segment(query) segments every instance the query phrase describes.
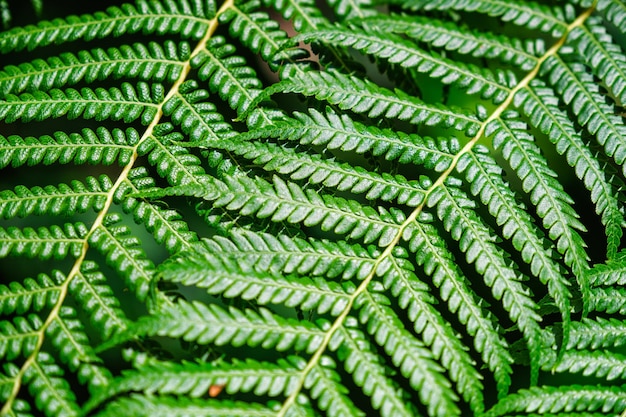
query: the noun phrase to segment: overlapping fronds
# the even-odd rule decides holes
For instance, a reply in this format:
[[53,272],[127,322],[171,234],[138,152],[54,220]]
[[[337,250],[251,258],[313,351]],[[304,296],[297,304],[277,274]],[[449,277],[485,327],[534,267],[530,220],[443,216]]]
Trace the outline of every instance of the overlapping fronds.
[[365,0],[225,0],[138,0],[99,11],[95,2],[79,14],[45,21],[48,5],[33,1],[35,16],[16,26],[12,2],[0,1],[1,32],[0,105],[0,415],[5,416],[243,416],[290,417],[620,416],[626,411],[626,252],[622,248],[626,162],[626,43],[626,7],[618,0],[542,2],[519,0],[397,0],[381,3]]

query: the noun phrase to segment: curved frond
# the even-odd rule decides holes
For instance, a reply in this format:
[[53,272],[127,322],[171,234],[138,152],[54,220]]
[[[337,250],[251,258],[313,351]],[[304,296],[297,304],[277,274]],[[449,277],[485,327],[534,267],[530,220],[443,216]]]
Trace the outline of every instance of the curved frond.
[[403,34],[420,42],[427,43],[435,47],[470,55],[474,57],[485,57],[491,59],[496,58],[505,63],[510,64],[525,70],[531,70],[537,63],[537,57],[541,56],[545,49],[542,39],[521,41],[520,39],[474,31],[459,26],[455,23],[426,17],[386,15],[371,18],[365,19],[362,24],[368,27],[373,26],[378,30],[384,32]]
[[[459,399],[451,389],[451,384],[444,375],[443,370],[435,361],[432,352],[425,348],[424,344],[406,330],[398,317],[388,305],[392,303],[378,292],[366,291],[356,301],[355,306],[358,311],[359,321],[365,325],[369,334],[377,341],[391,358],[392,362],[400,369],[403,376],[408,379],[411,386],[419,393],[421,402],[428,407],[429,415],[438,416],[447,416],[460,415],[460,411],[455,402]],[[427,338],[438,330],[425,329],[424,333]],[[434,346],[435,354],[440,350],[446,350],[447,346],[440,348]],[[418,318],[416,326],[425,327]],[[434,344],[444,344],[436,340]],[[459,377],[455,374],[453,380]],[[459,374],[464,370],[458,370]]]
[[561,387],[533,387],[527,390],[523,390],[502,400],[484,415],[492,417],[509,415],[522,412],[531,413],[535,412],[539,414],[550,413],[571,412],[575,411],[588,413],[590,412],[599,411],[605,414],[610,412],[619,413],[626,409],[626,400],[623,388],[619,387],[606,387],[574,385]]
[[78,164],[88,163],[109,165],[117,163],[121,165],[127,164],[132,157],[133,147],[139,139],[137,131],[130,128],[125,131],[118,129],[110,131],[104,128],[99,128],[95,131],[87,128],[78,133],[67,134],[62,132],[56,132],[53,136],[45,135],[38,138],[29,136],[24,138],[14,135],[6,137],[0,136],[0,166],[4,168],[8,166],[18,167],[24,165],[35,165],[39,164],[50,165],[56,162],[63,164],[73,163]]
[[91,209],[98,211],[102,209],[106,198],[106,192],[112,185],[109,177],[103,176],[98,179],[91,177],[86,178],[85,182],[74,181],[69,185],[61,183],[58,187],[52,186],[27,188],[22,186],[16,188],[12,191],[0,191],[0,216],[6,219],[14,217],[25,217],[32,214],[41,215],[58,215],[62,214],[69,215],[85,212]]
[[484,224],[473,210],[474,204],[453,185],[449,184],[438,187],[436,192],[432,194],[428,202],[429,206],[436,206],[437,216],[443,221],[445,229],[459,242],[459,247],[466,255],[466,261],[475,265],[476,270],[480,273],[496,299],[501,300],[512,321],[516,322],[525,337],[531,356],[537,363],[531,363],[531,380],[535,381],[538,376],[538,369],[539,353],[541,349],[541,330],[538,324],[541,318],[536,311],[537,307],[525,288],[521,284],[519,275],[511,266],[507,255],[494,244],[496,238],[490,230]]
[[584,65],[577,62],[566,63],[563,58],[551,57],[543,63],[543,70],[549,73],[549,81],[560,95],[565,103],[572,106],[576,110],[578,122],[588,130],[604,148],[607,155],[614,158],[615,162],[622,167],[622,171],[626,173],[626,126],[621,117],[616,115],[612,104],[607,102],[600,92],[599,87],[592,75],[588,74]]
[[623,232],[624,216],[619,207],[618,197],[613,185],[608,180],[607,175],[603,171],[601,164],[588,147],[565,112],[559,108],[559,102],[552,90],[546,87],[544,83],[535,80],[529,88],[522,89],[515,95],[515,102],[530,119],[531,123],[543,131],[554,145],[557,152],[566,156],[568,164],[573,168],[577,176],[591,193],[591,200],[596,204],[596,211],[601,217],[603,223],[606,227],[608,258],[612,258],[616,253]]
[[609,320],[599,317],[593,320],[586,318],[579,322],[572,323],[572,330],[568,348],[575,347],[580,350],[587,348],[594,349],[601,347],[618,347],[626,344],[626,328],[622,320],[615,319],[613,318]]
[[350,47],[368,54],[411,69],[420,73],[428,74],[446,84],[451,84],[467,90],[467,94],[478,94],[485,99],[491,99],[496,103],[503,102],[509,91],[509,85],[514,85],[516,81],[513,73],[496,70],[492,71],[467,64],[463,64],[452,61],[440,56],[434,52],[428,52],[421,49],[415,44],[400,37],[388,34],[384,37],[355,29],[348,30],[340,29],[327,29],[300,36],[296,39],[306,42],[325,43]]
[[240,311],[232,307],[227,310],[214,305],[210,306],[197,302],[190,303],[179,300],[176,304],[163,308],[161,317],[146,317],[136,323],[130,330],[132,335],[155,335],[173,337],[180,337],[187,341],[203,344],[214,343],[218,345],[229,344],[236,346],[260,346],[267,349],[274,348],[279,351],[284,351],[292,348],[297,351],[312,352],[320,342],[323,335],[322,329],[314,324],[305,322],[298,322],[292,319],[285,319],[272,313],[268,309],[261,308],[257,311],[248,310]]
[[32,93],[24,93],[18,96],[10,94],[0,101],[0,120],[11,123],[19,120],[23,122],[36,121],[65,116],[69,119],[79,118],[101,120],[109,119],[114,120],[123,120],[128,123],[138,119],[145,125],[151,122],[157,111],[157,106],[153,103],[158,100],[158,94],[162,93],[159,86],[155,85],[151,88],[147,83],[138,84],[137,88],[128,83],[124,83],[118,88],[113,87],[107,90],[102,88],[92,89],[85,87],[79,91],[71,88],[65,90],[53,89],[48,92],[36,91]]
[[206,251],[215,255],[224,256],[229,256],[236,260],[245,261],[253,265],[256,271],[282,274],[286,275],[295,274],[349,280],[354,279],[363,280],[373,271],[375,259],[374,254],[357,244],[349,244],[342,241],[334,242],[326,240],[320,240],[295,238],[284,235],[277,237],[268,233],[258,233],[248,230],[232,229],[228,238],[218,236],[201,242],[206,246],[200,252]]
[[347,284],[345,289],[339,284],[316,279],[289,277],[289,279],[276,275],[243,269],[236,261],[228,258],[219,258],[208,252],[200,255],[193,253],[181,253],[179,258],[163,265],[159,273],[160,278],[169,282],[174,282],[205,289],[209,294],[222,296],[228,298],[241,298],[245,300],[254,300],[262,305],[267,304],[283,305],[287,307],[297,307],[303,310],[315,310],[320,314],[328,313],[334,316],[339,315],[345,308],[349,300],[349,295],[353,288]]
[[313,96],[321,100],[326,100],[344,110],[350,110],[356,113],[366,113],[371,118],[383,116],[387,118],[397,118],[401,120],[406,120],[413,124],[423,124],[427,126],[435,126],[454,127],[458,130],[464,130],[469,137],[478,131],[477,118],[465,110],[441,105],[429,105],[417,98],[404,93],[399,90],[391,91],[364,80],[344,75],[338,72],[310,72],[302,75],[295,75],[266,89],[261,97],[268,96],[277,92],[295,92],[308,96]]
[[331,350],[337,350],[338,356],[342,362],[346,371],[351,374],[355,384],[361,388],[365,394],[369,396],[372,406],[379,411],[381,415],[386,417],[397,416],[414,416],[417,412],[408,400],[405,393],[397,395],[403,391],[386,376],[387,371],[378,355],[374,351],[366,336],[358,329],[356,319],[348,319],[343,327],[335,333],[330,345]]
[[23,92],[46,91],[53,89],[76,84],[82,81],[89,83],[110,77],[115,78],[135,78],[146,81],[166,82],[173,82],[179,78],[185,61],[189,52],[189,45],[185,43],[176,44],[171,41],[167,41],[162,45],[153,41],[146,46],[140,42],[132,45],[124,45],[119,48],[97,49],[90,51],[83,51],[77,55],[70,53],[63,53],[46,61],[39,59],[27,64],[23,64],[18,67],[9,65],[0,72],[0,97],[4,98],[9,94],[16,95]]
[[211,386],[216,385],[224,386],[226,392],[232,394],[239,392],[252,392],[257,395],[268,395],[273,397],[283,394],[288,394],[297,381],[297,377],[303,364],[302,359],[295,357],[290,357],[286,359],[279,358],[276,363],[260,362],[250,359],[245,361],[223,362],[217,364],[190,362],[177,363],[160,361],[143,365],[140,370],[127,372],[114,380],[112,384],[99,390],[86,406],[86,410],[91,410],[108,398],[127,392],[136,392],[143,391],[153,394],[172,394],[176,395],[187,394],[193,398],[203,397],[207,394]]
[[[506,394],[511,384],[511,365],[513,361],[509,352],[507,342],[501,335],[493,317],[486,312],[482,301],[478,299],[470,287],[470,283],[455,263],[454,256],[447,248],[445,242],[434,227],[429,224],[432,220],[427,215],[423,215],[415,226],[410,242],[410,249],[416,256],[418,264],[423,266],[425,273],[431,276],[434,284],[440,289],[441,298],[448,303],[450,311],[457,314],[460,320],[466,327],[469,334],[474,337],[473,345],[476,350],[481,353],[483,360],[494,374],[498,388],[498,393],[501,397]],[[405,292],[414,291],[410,286],[406,286]],[[450,355],[450,359],[455,361],[461,358]],[[413,308],[414,312],[420,309]]]
[[397,160],[405,164],[411,163],[424,166],[439,171],[444,171],[451,163],[454,153],[458,151],[458,142],[454,140],[448,141],[441,140],[437,141],[428,137],[422,137],[364,125],[354,121],[346,115],[339,115],[328,108],[325,114],[312,109],[309,114],[296,113],[294,119],[289,119],[285,122],[277,121],[271,126],[264,127],[238,136],[239,140],[248,140],[271,137],[283,140],[297,141],[305,145],[322,145],[331,150],[350,151],[360,154],[370,152],[376,156],[380,156],[389,161]]
[[309,184],[320,184],[343,191],[350,191],[355,194],[364,194],[368,200],[396,201],[400,204],[405,204],[412,207],[419,205],[423,200],[424,193],[417,181],[407,181],[404,176],[374,173],[360,167],[353,167],[347,163],[340,164],[331,159],[320,157],[316,155],[303,156],[292,148],[281,147],[274,144],[249,141],[212,141],[206,145],[211,148],[219,149],[235,153],[261,166],[267,171],[275,171],[284,175],[288,175],[294,181],[307,180]]
[[63,227],[56,225],[34,229],[29,227],[22,229],[14,227],[0,228],[0,257],[5,257],[11,255],[16,256],[20,255],[32,258],[47,259],[53,258],[58,259],[62,259],[68,256],[78,257],[82,248],[83,239],[87,232],[85,225],[81,223],[72,224],[67,222]]
[[571,19],[571,9],[555,6],[551,7],[534,3],[520,2],[511,2],[504,0],[437,0],[433,1],[427,0],[403,0],[402,5],[407,8],[413,9],[440,10],[450,10],[476,12],[490,16],[495,16],[506,22],[510,22],[516,25],[539,30],[543,32],[550,33],[554,36],[560,36],[567,28],[567,21]]
[[14,313],[21,314],[31,311],[38,312],[46,308],[50,308],[57,302],[59,295],[59,289],[55,284],[63,278],[58,276],[61,272],[57,272],[52,278],[44,274],[39,275],[37,279],[27,278],[22,282],[13,281],[5,285],[0,284],[0,312],[4,315],[10,315]]
[[212,10],[202,2],[185,0],[170,1],[163,3],[157,3],[144,0],[137,0],[136,5],[126,4],[120,7],[110,7],[104,12],[99,12],[93,15],[71,16],[65,19],[57,19],[50,22],[42,22],[36,25],[31,25],[21,28],[15,28],[0,34],[0,51],[4,53],[11,51],[30,50],[48,45],[74,41],[79,39],[88,40],[104,38],[111,36],[117,37],[127,34],[137,33],[165,35],[173,33],[180,34],[187,38],[200,39],[207,28],[209,20],[212,16]]
[[159,397],[133,395],[109,402],[105,409],[94,416],[100,417],[126,415],[153,417],[184,417],[188,416],[207,417],[232,417],[236,416],[263,417],[271,417],[276,414],[272,409],[258,404],[227,401],[216,402],[209,400],[189,399],[185,398]]

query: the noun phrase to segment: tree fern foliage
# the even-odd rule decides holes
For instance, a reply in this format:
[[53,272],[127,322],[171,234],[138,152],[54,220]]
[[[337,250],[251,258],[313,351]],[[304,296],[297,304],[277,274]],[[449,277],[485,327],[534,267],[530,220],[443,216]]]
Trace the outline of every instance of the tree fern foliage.
[[[424,416],[618,416],[626,414],[626,252],[622,244],[626,166],[626,4],[621,0],[526,1],[466,0],[319,1],[305,0],[139,0],[102,9],[61,10],[51,2],[0,1],[0,54],[0,403],[2,416],[265,416],[269,417]],[[28,6],[36,12],[18,19],[18,10]]]

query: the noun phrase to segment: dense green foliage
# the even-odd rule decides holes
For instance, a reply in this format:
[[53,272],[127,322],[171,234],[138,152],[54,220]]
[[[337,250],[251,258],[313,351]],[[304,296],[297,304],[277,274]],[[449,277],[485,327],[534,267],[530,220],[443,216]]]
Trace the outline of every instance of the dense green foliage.
[[0,337],[0,416],[386,416],[619,416],[626,411],[626,251],[622,251],[626,165],[626,4],[622,0],[574,1],[468,0],[262,0],[213,2],[209,0],[143,0],[61,18],[51,2],[31,1],[31,24],[11,11],[17,2],[2,0],[0,43]]

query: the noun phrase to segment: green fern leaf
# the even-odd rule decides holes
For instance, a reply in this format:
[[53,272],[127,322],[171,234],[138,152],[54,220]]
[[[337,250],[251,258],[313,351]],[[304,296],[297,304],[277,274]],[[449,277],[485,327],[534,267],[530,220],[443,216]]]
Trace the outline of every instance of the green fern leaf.
[[260,304],[283,304],[288,307],[299,307],[305,310],[315,310],[320,314],[329,313],[334,316],[338,315],[346,307],[350,286],[345,290],[338,284],[317,279],[293,278],[288,280],[279,276],[244,270],[235,262],[214,257],[211,253],[204,253],[199,256],[193,252],[181,254],[177,261],[164,264],[160,272],[161,279],[171,282],[178,282],[182,284],[206,289],[209,294],[222,296],[228,298],[240,297],[249,300],[255,300]]
[[45,22],[21,28],[15,28],[0,35],[0,51],[4,53],[11,51],[30,50],[39,47],[73,41],[80,39],[89,40],[113,36],[118,37],[127,33],[132,34],[140,31],[146,34],[154,33],[160,35],[174,33],[181,34],[187,38],[200,39],[207,28],[207,23],[202,19],[210,19],[214,11],[201,2],[184,0],[170,1],[163,4],[140,0],[135,5],[126,4],[121,7],[109,7],[106,12],[99,12],[94,15],[72,16],[66,19],[56,19],[52,24]]
[[57,162],[63,164],[73,162],[77,164],[85,163],[110,165],[117,162],[121,165],[127,164],[132,159],[133,147],[139,139],[136,131],[130,128],[125,132],[119,129],[109,131],[104,128],[100,128],[95,131],[86,128],[79,134],[68,134],[61,132],[54,133],[54,137],[46,135],[39,138],[29,137],[24,138],[14,135],[6,138],[0,135],[0,167],[6,167],[10,165],[17,167],[25,164],[34,165],[42,163],[48,165]]
[[73,181],[71,185],[61,184],[57,187],[53,186],[28,188],[24,187],[17,187],[13,192],[7,191],[0,193],[0,214],[3,218],[24,217],[32,214],[45,215],[73,214],[84,212],[92,208],[96,211],[101,210],[104,205],[107,191],[112,185],[108,177],[104,176],[99,179],[88,177],[84,184],[78,181]]
[[53,89],[46,93],[37,91],[32,94],[24,93],[19,96],[7,95],[4,100],[0,100],[0,120],[4,120],[10,123],[19,120],[26,122],[35,120],[39,121],[52,117],[59,117],[67,115],[70,120],[80,117],[87,119],[103,120],[108,119],[130,122],[140,118],[146,126],[153,119],[157,111],[157,107],[153,103],[158,100],[159,91],[162,87],[158,85],[151,87],[144,83],[138,85],[137,89],[130,84],[124,83],[120,88],[100,89],[93,90],[85,87],[80,91],[73,89],[62,90]]
[[27,278],[22,283],[13,281],[7,285],[0,285],[0,312],[4,315],[9,315],[14,313],[23,314],[29,311],[37,312],[52,306],[57,302],[59,294],[54,282],[55,278],[51,278],[45,274],[41,274],[37,279]]
[[212,385],[222,385],[229,382],[224,388],[227,393],[233,394],[237,392],[253,392],[257,395],[277,396],[283,393],[290,393],[297,381],[297,376],[303,364],[301,359],[291,357],[287,359],[278,359],[277,363],[259,362],[251,359],[229,363],[210,364],[206,363],[184,362],[180,364],[168,362],[151,362],[141,367],[141,372],[128,372],[118,378],[110,385],[99,390],[85,407],[89,411],[106,399],[124,392],[139,391],[145,391],[149,393],[170,394],[178,395],[183,394],[189,394],[192,399],[205,396]]
[[[430,105],[423,102],[419,99],[405,94],[398,90],[393,92],[369,82],[334,72],[324,72],[319,74],[307,73],[305,78],[295,75],[266,89],[260,98],[267,96],[276,92],[296,92],[309,96],[314,96],[318,99],[324,99],[344,110],[350,110],[356,113],[366,113],[371,118],[383,116],[408,121],[414,124],[423,124],[427,126],[437,126],[454,127],[458,130],[465,130],[468,136],[474,135],[478,130],[477,119],[470,113],[465,110],[438,105]],[[319,116],[312,115],[316,120]]]
[[181,417],[189,416],[208,417],[232,417],[236,416],[265,417],[275,416],[275,412],[270,408],[258,404],[242,403],[227,401],[222,401],[218,404],[200,400],[163,397],[143,397],[138,395],[128,396],[107,404],[106,409],[94,415],[99,417],[112,416],[127,414],[135,416],[158,416]]
[[496,16],[506,22],[510,22],[516,25],[526,27],[530,29],[537,29],[543,32],[550,33],[554,36],[560,36],[566,29],[566,22],[571,11],[557,6],[553,7],[531,3],[527,3],[519,2],[511,3],[501,0],[481,0],[477,1],[457,0],[438,0],[434,1],[424,0],[403,0],[402,5],[407,8],[414,9],[454,10],[475,11],[491,16]]
[[437,78],[441,78],[442,83],[457,85],[461,88],[467,89],[468,94],[480,94],[483,99],[492,98],[495,104],[504,100],[509,90],[508,86],[516,83],[514,74],[500,71],[491,71],[472,66],[467,66],[452,62],[440,57],[434,53],[428,53],[420,49],[414,44],[399,37],[388,35],[383,38],[353,29],[349,31],[341,29],[329,29],[322,31],[312,32],[306,35],[301,35],[297,39],[305,42],[311,41],[354,48],[368,54],[388,60],[392,63],[396,63],[404,67],[409,67],[415,71],[431,75]]
[[618,387],[605,388],[605,387],[572,385],[571,387],[534,387],[508,397],[492,408],[485,416],[502,416],[520,412],[531,413],[535,412],[539,414],[564,412],[568,413],[575,411],[588,413],[598,411],[604,414],[613,412],[618,413],[622,412],[626,407],[623,391]]
[[82,245],[82,238],[86,235],[87,231],[84,224],[80,223],[74,224],[66,223],[63,228],[56,225],[49,227],[41,227],[36,230],[30,227],[22,229],[11,227],[4,229],[0,229],[0,241],[2,244],[0,252],[0,257],[23,255],[34,258],[47,259],[51,258],[62,259],[69,255],[74,257],[78,257],[80,253]]
[[23,92],[48,91],[52,89],[75,84],[83,81],[88,83],[111,76],[117,78],[135,78],[160,82],[168,81],[173,82],[180,77],[183,65],[189,52],[189,46],[186,42],[178,45],[170,41],[161,45],[152,41],[147,47],[140,43],[129,46],[125,45],[119,48],[110,48],[106,51],[102,49],[97,49],[77,55],[67,53],[49,59],[49,61],[37,60],[19,67],[13,66],[8,66],[0,73],[1,97],[5,98],[9,94],[16,95]]
[[608,258],[613,258],[618,248],[620,239],[622,235],[623,215],[620,211],[614,187],[608,182],[598,160],[587,147],[567,116],[558,106],[558,100],[551,89],[545,87],[543,83],[537,81],[532,83],[532,87],[520,90],[515,97],[516,105],[522,108],[525,114],[531,118],[531,123],[543,131],[555,146],[558,153],[566,155],[568,164],[573,167],[578,178],[584,182],[585,186],[591,193],[592,200],[596,205],[596,212],[602,217],[602,221],[607,229],[606,233],[608,241],[607,246]]
[[553,3],[528,0],[397,0],[379,3],[368,0],[134,0],[100,11],[98,3],[60,4],[35,0],[25,4],[33,13],[16,14],[17,3],[0,0],[0,25],[16,25],[0,32],[0,170],[0,414],[10,416],[256,416],[277,417],[618,416],[626,410],[623,348],[626,343],[623,234],[626,161],[624,119],[626,9],[620,0],[563,0]]
[[442,140],[438,142],[430,138],[379,129],[371,126],[367,127],[354,121],[346,116],[340,116],[330,110],[325,114],[312,110],[310,115],[296,114],[296,118],[285,122],[277,121],[270,127],[261,128],[237,136],[244,141],[258,138],[273,137],[283,140],[293,140],[305,145],[324,145],[330,150],[353,151],[359,154],[371,152],[376,156],[381,156],[390,161],[397,160],[402,163],[413,163],[417,165],[424,165],[437,171],[444,171],[449,165],[453,157],[453,153],[458,150],[458,142],[454,141],[447,143]]
[[456,51],[462,54],[469,54],[474,57],[498,58],[502,62],[527,70],[532,69],[537,63],[537,57],[543,55],[545,48],[541,39],[523,42],[519,39],[506,37],[502,35],[485,34],[477,31],[471,31],[450,22],[429,18],[425,18],[389,15],[391,16],[378,16],[363,20],[363,24],[368,27],[373,26],[378,30],[385,32],[405,34],[411,38],[449,51]]
[[181,337],[188,341],[194,341],[201,344],[211,343],[255,346],[261,346],[268,349],[275,348],[280,351],[293,348],[299,351],[312,352],[320,342],[323,334],[319,327],[312,324],[298,323],[272,314],[269,310],[261,309],[257,312],[251,310],[241,311],[232,308],[225,310],[215,306],[207,307],[200,303],[190,303],[179,301],[158,319],[148,318],[137,323],[132,330],[132,334],[157,335],[167,335],[175,337]]

